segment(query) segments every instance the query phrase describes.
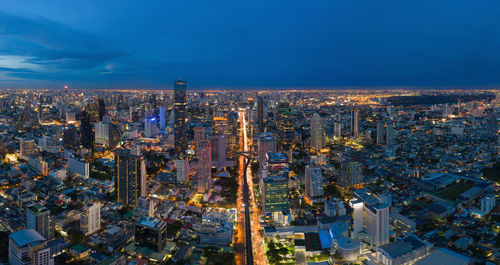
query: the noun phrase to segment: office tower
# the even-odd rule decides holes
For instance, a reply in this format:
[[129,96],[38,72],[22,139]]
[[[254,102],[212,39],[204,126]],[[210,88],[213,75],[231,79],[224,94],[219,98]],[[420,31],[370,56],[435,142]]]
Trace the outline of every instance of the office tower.
[[149,117],[145,119],[144,128],[144,137],[149,138],[150,138],[156,135],[157,132],[156,119],[155,117]]
[[120,149],[122,150],[117,151],[115,155],[115,187],[117,195],[117,202],[133,207],[135,206],[138,198],[146,195],[146,166],[144,157],[141,155],[137,155],[131,154],[129,150]]
[[257,95],[257,123],[258,133],[263,133],[264,131],[264,106],[263,97],[259,95]]
[[359,109],[353,109],[351,112],[351,126],[352,134],[354,138],[359,138]]
[[258,161],[260,167],[262,167],[264,162],[266,158],[266,154],[270,152],[274,153],[277,152],[277,141],[275,136],[271,133],[261,133],[258,137],[258,153],[257,157]]
[[352,225],[351,234],[353,238],[357,239],[359,238],[359,234],[363,229],[364,217],[363,213],[364,209],[364,203],[362,200],[355,198],[357,199],[352,199],[348,202],[353,211],[352,212],[352,221],[353,219]]
[[35,230],[43,237],[48,240],[52,239],[54,236],[54,226],[51,219],[50,212],[45,206],[38,204],[32,204],[26,207],[26,216],[27,214],[26,228]]
[[166,125],[165,106],[164,108],[163,106],[159,108],[160,125],[160,131],[163,132],[165,131]]
[[293,123],[293,118],[290,107],[288,102],[280,102],[277,107],[276,128],[277,132],[277,136],[278,150],[282,152],[288,152],[292,148],[294,132]]
[[323,181],[321,168],[317,167],[313,167],[308,164],[305,169],[305,191],[307,199],[312,203],[319,203],[324,201]]
[[92,150],[94,136],[93,136],[91,120],[90,114],[84,110],[81,112],[80,123],[80,132],[81,146],[86,149]]
[[100,227],[101,221],[100,222],[101,214],[101,203],[99,202],[93,202],[89,203],[84,206],[80,215],[80,229],[84,234],[86,236],[90,235],[100,230],[101,226]]
[[220,169],[226,166],[226,145],[225,136],[223,135],[210,135],[212,136],[208,136],[208,141],[210,141],[211,149],[211,156],[212,166],[217,168]]
[[188,158],[184,158],[186,159],[178,159],[173,161],[175,161],[176,171],[176,180],[178,184],[184,184],[186,180],[190,173],[189,162]]
[[311,140],[311,147],[318,151],[324,148],[325,146],[325,138],[324,129],[321,117],[318,113],[314,113],[311,120],[311,128],[310,132]]
[[114,124],[109,122],[101,121],[101,122],[96,123],[95,122],[94,127],[95,136],[94,141],[97,145],[98,144],[108,147],[114,147],[120,143],[121,139],[121,133],[119,127]]
[[144,247],[158,252],[162,251],[165,246],[166,242],[167,232],[167,224],[165,221],[151,217],[144,217],[135,223],[135,235],[134,235],[136,247]]
[[90,174],[90,166],[88,162],[75,158],[68,158],[67,163],[67,167],[68,171],[69,171],[76,174],[85,179],[89,178]]
[[261,173],[260,185],[262,197],[262,212],[266,220],[285,224],[290,220],[288,219],[290,212],[289,201],[288,172],[289,174],[287,158],[283,153],[268,153],[266,156],[266,162]]
[[35,140],[33,139],[29,139],[25,138],[20,140],[20,157],[26,160],[28,159],[29,155],[34,154],[35,150]]
[[207,192],[210,188],[211,182],[211,169],[212,165],[211,156],[211,146],[210,141],[204,140],[199,142],[199,152],[198,159],[199,157],[198,168],[198,177],[197,190],[199,193],[203,193]]
[[337,185],[343,188],[357,187],[363,183],[363,179],[362,164],[356,161],[343,162],[339,170],[337,178]]
[[198,149],[200,141],[205,140],[207,140],[206,129],[205,127],[201,126],[197,126],[193,128],[194,134],[193,144],[195,151],[196,155],[198,153]]
[[234,131],[235,125],[230,118],[224,117],[213,117],[212,131],[213,135],[223,135],[226,143],[225,146],[226,153],[225,156],[230,159],[234,156],[232,151],[238,149],[236,138],[237,140],[237,133]]
[[386,126],[386,145],[389,146],[393,146],[395,143],[395,133],[393,125],[391,123],[387,123]]
[[335,113],[334,124],[334,136],[336,139],[340,139],[342,136],[342,128],[341,115],[337,113],[336,115]]
[[174,84],[174,119],[175,117],[174,126],[174,146],[176,154],[180,154],[184,153],[187,147],[186,134],[186,109],[187,105],[186,90],[186,81],[177,80]]
[[[366,190],[358,190],[354,192],[354,198],[351,202],[363,202],[363,216],[361,222],[359,217],[354,221],[357,225],[356,229],[359,229],[359,222],[364,223],[361,235],[359,230],[354,230],[354,224],[353,227],[353,235],[357,234],[359,239],[369,244],[373,248],[389,243],[389,212],[390,206],[387,204],[382,202],[380,198],[366,192]],[[359,214],[354,207],[353,218],[355,214]]]
[[32,229],[25,229],[12,233],[9,237],[9,248],[8,253],[9,264],[14,265],[54,265],[54,259],[52,258],[50,248],[46,245],[47,241],[45,238],[36,231]]
[[376,143],[380,145],[383,145],[384,141],[384,124],[383,122],[379,120],[376,124]]
[[105,103],[103,99],[99,98],[98,101],[98,113],[99,121],[102,121],[105,114]]
[[146,217],[153,217],[155,216],[156,208],[155,201],[146,197],[140,197],[137,202],[136,206],[134,210],[134,216],[141,218]]

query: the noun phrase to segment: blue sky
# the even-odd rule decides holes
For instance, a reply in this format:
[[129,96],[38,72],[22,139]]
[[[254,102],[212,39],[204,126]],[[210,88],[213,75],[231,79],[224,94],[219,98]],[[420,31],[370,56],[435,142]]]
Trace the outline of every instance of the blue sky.
[[319,0],[299,1],[179,0],[145,1],[111,0],[62,1],[58,0],[2,0],[0,11],[0,87],[61,88],[65,83],[74,88],[171,88],[174,79],[186,79],[190,88],[278,88],[389,87],[497,87],[500,83],[500,2],[496,0],[487,1],[457,0],[383,0]]

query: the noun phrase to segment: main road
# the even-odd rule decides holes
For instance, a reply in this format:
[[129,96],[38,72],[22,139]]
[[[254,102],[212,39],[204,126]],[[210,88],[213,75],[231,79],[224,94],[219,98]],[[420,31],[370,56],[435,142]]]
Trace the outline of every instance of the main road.
[[[241,252],[236,255],[237,264],[261,264],[266,265],[267,261],[265,256],[264,243],[261,233],[262,229],[260,225],[260,211],[255,202],[255,197],[253,191],[252,173],[249,166],[251,159],[245,155],[249,152],[249,143],[247,133],[246,112],[243,111],[239,113],[240,121],[240,144],[239,171],[239,182],[240,186],[239,191],[240,195],[237,204],[239,215],[238,221],[237,248]],[[244,255],[241,251],[245,251]],[[242,246],[244,243],[244,249]]]

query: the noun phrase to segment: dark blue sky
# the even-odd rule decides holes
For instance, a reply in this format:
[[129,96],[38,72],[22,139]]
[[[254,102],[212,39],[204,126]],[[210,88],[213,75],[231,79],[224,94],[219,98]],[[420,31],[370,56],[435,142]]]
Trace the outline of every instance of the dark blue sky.
[[159,1],[97,0],[76,1],[60,0],[2,0],[0,11],[0,87],[35,87],[60,88],[66,83],[75,88],[171,88],[174,79],[186,79],[190,88],[257,88],[400,87],[497,87],[500,83],[500,1],[450,0],[307,0],[267,1],[211,0],[163,0]]

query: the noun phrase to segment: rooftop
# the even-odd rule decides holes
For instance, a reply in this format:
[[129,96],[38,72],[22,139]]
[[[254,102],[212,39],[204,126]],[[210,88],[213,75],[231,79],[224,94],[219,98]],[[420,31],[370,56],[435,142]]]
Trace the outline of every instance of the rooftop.
[[144,217],[140,219],[137,224],[148,227],[152,228],[156,228],[160,227],[163,222],[164,224],[164,221],[159,219],[157,219],[153,217]]
[[37,242],[45,241],[46,239],[33,229],[24,229],[26,230],[21,230],[11,234],[10,237],[16,244],[17,246],[22,247],[27,246],[25,245],[31,244]]
[[420,260],[415,263],[415,265],[432,265],[436,264],[445,265],[466,265],[471,264],[471,258],[461,255],[448,249],[440,248],[429,255]]
[[33,204],[27,207],[28,209],[36,214],[37,214],[48,211],[48,209],[44,206],[40,204]]
[[381,246],[379,247],[383,250],[391,257],[394,258],[404,255],[421,248],[425,246],[425,243],[413,237],[409,236],[407,236],[392,243]]

